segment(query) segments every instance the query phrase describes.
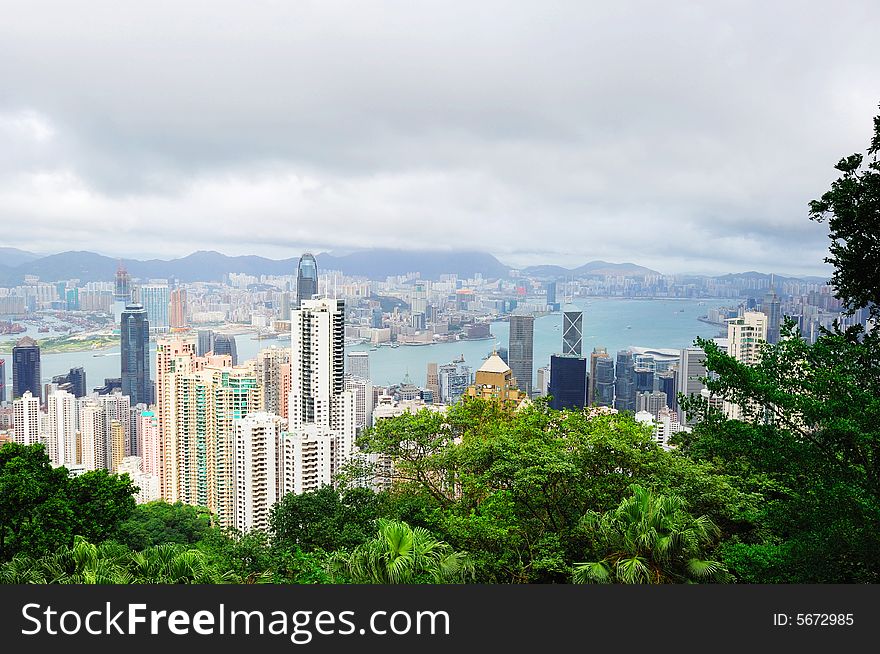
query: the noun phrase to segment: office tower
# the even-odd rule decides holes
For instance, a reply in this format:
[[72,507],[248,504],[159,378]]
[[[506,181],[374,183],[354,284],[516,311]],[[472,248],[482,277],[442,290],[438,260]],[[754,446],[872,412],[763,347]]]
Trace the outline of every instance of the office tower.
[[655,377],[657,390],[666,394],[666,402],[668,407],[674,411],[678,411],[677,392],[677,370],[673,368],[660,372],[656,373]]
[[4,358],[0,358],[0,404],[6,403],[6,362]]
[[159,433],[158,419],[155,410],[143,410],[137,415],[139,440],[137,449],[143,471],[148,474],[156,475],[158,481],[161,470],[161,451]]
[[131,405],[130,398],[118,391],[109,394],[97,396],[96,401],[104,408],[107,421],[106,430],[106,449],[108,453],[108,469],[112,470],[112,461],[111,456],[113,439],[112,422],[117,421],[123,428],[123,453],[119,460],[131,452],[131,436],[130,421]]
[[771,344],[775,344],[779,342],[781,325],[781,302],[773,287],[771,281],[771,287],[769,292],[765,297],[762,306],[763,311],[767,317],[767,343]]
[[637,393],[637,411],[646,411],[657,417],[662,408],[667,407],[667,397],[666,393],[659,391],[643,392]]
[[63,390],[56,390],[47,397],[48,413],[48,429],[46,434],[47,452],[53,464],[60,466],[75,465],[77,457],[76,442],[77,420],[75,398],[71,393]]
[[179,287],[170,292],[169,321],[170,327],[172,331],[184,331],[187,327],[186,321],[187,307],[187,293],[185,287]]
[[[707,377],[707,371],[705,365],[705,353],[701,348],[695,347],[681,349],[677,374],[676,392],[688,397],[694,395],[698,396],[705,386],[701,379]],[[689,420],[684,411],[679,411],[682,424],[688,424]],[[679,403],[676,398],[676,406]]]
[[582,330],[583,312],[572,310],[563,311],[562,350],[562,355],[567,356],[582,357],[582,344],[583,332]]
[[213,352],[215,333],[211,330],[198,330],[198,338],[197,355],[203,357]]
[[311,300],[313,296],[318,293],[318,275],[317,264],[314,256],[310,253],[304,253],[300,259],[297,270],[296,293],[296,301],[293,308],[296,309],[301,308],[303,300]]
[[510,317],[509,347],[508,345],[509,359],[508,365],[511,369],[520,389],[529,397],[531,396],[533,373],[533,352],[534,316],[526,315],[514,315]]
[[125,456],[126,443],[125,430],[123,423],[116,419],[109,420],[110,446],[110,460],[108,468],[112,472],[117,472],[118,468]]
[[24,445],[33,445],[40,442],[41,425],[40,406],[39,398],[35,396],[29,391],[25,391],[21,397],[13,400],[13,425],[15,442]]
[[100,395],[108,395],[122,391],[122,382],[121,378],[104,378],[104,385],[93,389],[93,393]]
[[593,393],[589,403],[590,406],[597,406],[612,407],[614,402],[615,380],[614,360],[609,356],[604,348],[596,348],[593,353],[598,355],[591,362],[593,368],[590,379],[590,387]]
[[52,376],[52,383],[57,389],[67,391],[73,394],[77,399],[85,396],[87,392],[87,387],[85,369],[80,367],[70,369],[67,375]]
[[150,324],[146,310],[142,304],[129,304],[122,313],[120,329],[121,339],[121,379],[122,393],[130,398],[132,404],[149,404],[153,403],[152,392],[152,384],[150,376],[150,357],[149,338]]
[[463,359],[439,366],[438,371],[438,377],[440,394],[439,395],[441,402],[448,405],[456,404],[466,392],[472,381],[472,377],[471,368],[464,364]]
[[537,369],[536,384],[536,392],[539,397],[546,397],[549,393],[550,368],[547,364],[546,366],[542,366]]
[[234,335],[216,333],[214,336],[214,340],[213,355],[229,355],[231,358],[233,366],[238,365],[237,349]]
[[347,353],[347,370],[348,374],[366,379],[371,379],[370,372],[369,352],[365,351],[351,351]]
[[291,388],[290,367],[290,349],[272,347],[261,350],[257,355],[256,364],[257,375],[264,392],[264,410],[269,413],[288,418],[288,399]]
[[120,302],[124,303],[123,306],[131,302],[131,279],[129,274],[124,267],[121,260],[120,260],[115,277],[114,294],[114,301]]
[[[504,347],[501,347],[496,350],[498,355],[506,364],[510,365],[508,348]],[[549,376],[548,379],[549,381]]]
[[284,421],[280,416],[266,412],[254,412],[234,422],[234,509],[233,526],[242,533],[256,529],[266,531],[270,528],[270,513],[274,504],[281,499],[281,490],[283,486],[283,457],[281,452]]
[[614,408],[620,411],[630,411],[634,412],[636,410],[635,399],[635,385],[633,356],[631,350],[617,351],[616,367],[615,374],[615,393]]
[[636,393],[649,393],[655,391],[655,369],[646,365],[642,362],[638,362],[634,364],[633,375]]
[[548,393],[551,397],[550,407],[557,410],[584,408],[587,404],[587,391],[588,381],[587,362],[585,358],[581,357],[552,355],[550,363],[550,379]]
[[[588,390],[588,406],[593,406],[598,404],[597,399],[597,371],[599,366],[599,362],[605,360],[611,364],[611,376],[613,385],[613,363],[605,347],[595,347],[590,357],[590,382]],[[602,406],[610,406],[610,404],[605,404]]]
[[557,281],[550,281],[545,284],[546,292],[546,303],[551,311],[554,311],[558,309],[557,304]]
[[494,351],[483,363],[476,372],[474,384],[468,387],[467,394],[470,397],[480,398],[486,400],[497,400],[514,408],[520,405],[525,401],[527,396],[519,390],[511,369]]
[[139,300],[146,311],[149,328],[155,331],[167,331],[169,324],[169,287],[165,284],[149,284],[140,287],[139,296]]
[[422,281],[415,281],[411,298],[411,305],[410,309],[412,315],[421,314],[424,316],[427,312],[427,299],[426,284]]
[[433,400],[439,403],[441,399],[438,365],[436,362],[430,362],[427,364],[426,385],[426,389],[432,393]]
[[355,400],[353,393],[344,389],[344,328],[345,306],[344,300],[322,299],[302,299],[300,305],[291,312],[292,347],[291,360],[291,391],[289,403],[289,431],[295,435],[332,435],[331,478],[352,453],[355,430],[354,418]]
[[25,336],[13,347],[12,357],[13,365],[12,371],[13,383],[13,399],[21,397],[28,391],[38,400],[42,399],[41,388],[40,348],[32,338]]
[[384,314],[381,308],[373,308],[371,314],[371,327],[376,328],[383,328]]
[[365,428],[370,426],[373,408],[373,389],[372,382],[367,378],[346,374],[344,380],[344,389],[353,393],[355,402],[355,425],[356,433],[359,434]]
[[[768,323],[767,317],[763,312],[744,312],[743,316],[728,320],[728,354],[741,363],[751,366],[757,365],[760,361],[760,347],[766,342]],[[742,419],[744,412],[741,406],[725,401],[723,406],[725,414],[731,419]]]
[[104,407],[93,398],[86,398],[79,403],[80,444],[79,461],[87,470],[107,469],[108,465],[107,437],[108,423]]
[[135,500],[137,504],[142,504],[154,501],[160,499],[159,488],[159,479],[155,474],[147,473],[142,469],[143,465],[141,458],[136,456],[131,456],[123,459],[117,467],[117,474],[128,474],[132,482],[138,489],[135,495]]

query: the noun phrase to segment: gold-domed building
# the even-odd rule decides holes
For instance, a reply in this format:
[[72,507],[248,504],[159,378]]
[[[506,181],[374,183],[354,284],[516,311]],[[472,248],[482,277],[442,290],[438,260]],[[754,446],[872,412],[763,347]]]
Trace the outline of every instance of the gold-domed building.
[[487,358],[475,374],[475,382],[467,390],[468,397],[500,401],[516,408],[529,401],[527,396],[518,388],[516,379],[513,375],[512,370],[495,351]]

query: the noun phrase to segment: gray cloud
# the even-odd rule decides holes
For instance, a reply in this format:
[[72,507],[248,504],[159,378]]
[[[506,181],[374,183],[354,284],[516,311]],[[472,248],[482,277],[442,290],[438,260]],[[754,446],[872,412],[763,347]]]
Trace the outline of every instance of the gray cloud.
[[756,269],[825,274],[826,227],[807,221],[807,202],[829,186],[837,158],[865,147],[880,93],[875,47],[880,5],[869,0],[834,6],[820,2],[606,3],[562,2],[523,3],[157,2],[123,7],[118,2],[32,3],[6,10],[0,31],[0,204],[5,244],[44,251],[81,248],[128,256],[176,256],[199,248],[287,257],[301,247],[350,249],[367,246],[480,248],[516,265],[549,262],[576,265],[594,258],[636,261],[665,272]]

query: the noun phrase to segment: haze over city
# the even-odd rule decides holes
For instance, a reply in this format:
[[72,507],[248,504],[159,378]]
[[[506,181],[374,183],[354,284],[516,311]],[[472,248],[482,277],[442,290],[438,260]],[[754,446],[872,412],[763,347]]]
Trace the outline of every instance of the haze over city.
[[875,110],[880,74],[874,54],[880,7],[876,2],[678,3],[482,3],[465,11],[451,3],[248,3],[155,3],[126,9],[105,1],[61,5],[32,2],[6,12],[0,30],[0,215],[3,245],[44,254],[85,249],[116,257],[175,258],[199,249],[286,259],[304,250],[342,252],[375,247],[483,250],[509,265],[557,264],[575,267],[593,259],[637,263],[666,273],[758,270],[824,276],[828,228],[807,220],[807,203],[834,179],[837,159],[864,148],[864,130]]

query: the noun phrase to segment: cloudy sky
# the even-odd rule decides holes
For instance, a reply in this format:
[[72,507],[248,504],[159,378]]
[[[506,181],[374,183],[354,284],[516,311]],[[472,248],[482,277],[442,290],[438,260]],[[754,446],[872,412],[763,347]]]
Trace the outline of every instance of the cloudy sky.
[[866,148],[880,97],[879,2],[625,2],[288,1],[0,2],[0,244],[44,253],[83,248],[115,256],[182,256],[198,248],[282,258],[308,249],[343,251],[373,246],[481,249],[514,266],[548,262],[574,266],[593,259],[633,261],[667,272],[771,271],[823,275],[827,228],[807,220],[807,203],[829,187],[839,157]]

